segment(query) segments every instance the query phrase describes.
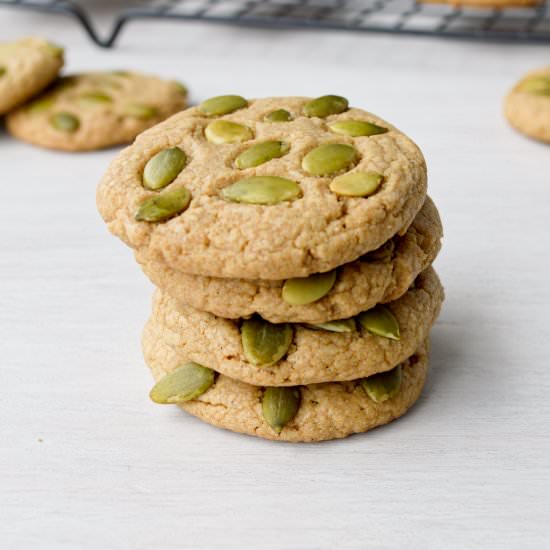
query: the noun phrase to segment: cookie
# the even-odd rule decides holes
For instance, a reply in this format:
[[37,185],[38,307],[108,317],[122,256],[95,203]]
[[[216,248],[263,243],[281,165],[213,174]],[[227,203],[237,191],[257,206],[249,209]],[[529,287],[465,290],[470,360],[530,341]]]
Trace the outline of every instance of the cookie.
[[184,111],[144,133],[114,160],[99,186],[97,196],[98,208],[110,230],[143,256],[180,272],[211,277],[279,280],[328,271],[379,247],[397,233],[404,234],[425,200],[427,178],[424,158],[416,145],[396,128],[372,114],[356,108],[348,108],[345,98],[328,96],[314,100],[294,97],[245,100],[237,96],[223,96]]
[[[231,377],[254,385],[271,386],[289,386],[334,381],[352,380],[390,369],[411,355],[428,336],[431,327],[438,315],[443,299],[443,289],[435,271],[431,267],[417,278],[413,287],[399,299],[388,304],[386,309],[376,308],[370,311],[382,315],[389,310],[393,315],[397,329],[383,336],[374,334],[367,329],[368,315],[331,326],[344,332],[336,332],[299,324],[263,325],[261,320],[254,318],[247,323],[225,319],[178,304],[171,298],[157,291],[155,295],[149,332],[170,345],[182,361],[194,361]],[[259,348],[254,340],[255,334],[275,350]]]
[[33,101],[7,115],[7,128],[15,136],[22,140],[42,147],[72,151],[94,150],[130,142],[140,133],[185,107],[187,91],[181,84],[132,72],[114,71],[77,74],[61,78],[49,89]]
[[283,292],[285,281],[230,279],[205,277],[174,271],[160,262],[147,259],[144,253],[136,253],[136,257],[143,270],[153,283],[164,292],[180,302],[224,318],[246,318],[256,313],[272,323],[291,322],[318,323],[351,317],[380,303],[384,303],[397,299],[407,290],[418,274],[431,264],[439,251],[442,228],[438,212],[432,200],[428,198],[404,236],[396,236],[379,249],[337,269],[333,286],[321,297],[315,301],[304,304],[297,304]]
[[508,121],[515,129],[532,138],[545,142],[550,143],[550,66],[531,72],[516,84],[505,99],[504,112]]
[[[425,341],[412,357],[406,358],[398,369],[399,379],[391,394],[383,395],[381,400],[377,394],[368,393],[363,381],[359,379],[347,382],[332,382],[287,388],[266,389],[233,379],[222,374],[214,378],[214,373],[202,388],[194,394],[194,399],[178,404],[186,411],[213,425],[233,431],[270,439],[297,442],[312,442],[346,437],[354,433],[364,432],[389,422],[403,415],[417,400],[423,387],[428,369],[427,346]],[[181,357],[169,346],[150,332],[152,328],[150,324],[144,331],[143,346],[145,359],[157,381],[181,366]],[[285,402],[275,402],[275,409],[264,409],[267,392],[288,392],[295,402],[290,404],[293,408],[285,416]],[[276,423],[278,414],[282,422]]]
[[29,99],[47,87],[57,76],[64,62],[63,57],[63,49],[41,38],[35,37],[27,37],[14,42],[0,44],[0,115],[6,113]]

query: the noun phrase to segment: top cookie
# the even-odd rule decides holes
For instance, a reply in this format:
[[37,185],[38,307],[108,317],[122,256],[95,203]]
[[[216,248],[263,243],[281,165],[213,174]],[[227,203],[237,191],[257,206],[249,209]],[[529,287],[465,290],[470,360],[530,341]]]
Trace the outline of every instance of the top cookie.
[[24,102],[42,90],[55,79],[63,64],[63,49],[41,38],[33,37],[27,37],[14,42],[0,44],[0,115],[5,113]]
[[395,234],[405,232],[424,202],[427,182],[425,162],[417,146],[393,126],[366,111],[348,107],[345,98],[327,96],[319,101],[306,98],[271,98],[247,101],[237,96],[223,96],[182,112],[144,133],[111,164],[98,189],[98,208],[112,232],[136,249],[176,270],[204,276],[278,280],[327,271],[377,248]]
[[131,72],[114,71],[78,74],[62,78],[52,87],[32,102],[14,111],[7,116],[7,128],[15,136],[25,141],[44,147],[72,151],[93,150],[130,142],[141,132],[185,107],[187,91],[180,83]]
[[518,130],[528,136],[546,142],[550,142],[550,66],[529,73],[516,84],[506,98],[504,107],[506,116],[511,125]]

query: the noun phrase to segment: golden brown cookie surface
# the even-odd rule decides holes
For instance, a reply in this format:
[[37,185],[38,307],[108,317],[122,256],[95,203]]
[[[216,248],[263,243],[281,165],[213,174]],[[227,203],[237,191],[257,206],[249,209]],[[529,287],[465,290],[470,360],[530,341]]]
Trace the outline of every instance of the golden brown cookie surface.
[[0,114],[6,113],[29,99],[41,91],[56,78],[63,64],[63,49],[41,38],[35,37],[29,37],[13,42],[0,44]]
[[400,298],[386,305],[397,320],[401,337],[397,340],[373,334],[364,328],[360,321],[360,317],[356,318],[355,330],[343,333],[316,329],[300,324],[292,325],[290,345],[284,356],[273,364],[254,364],[244,348],[242,334],[242,322],[224,319],[177,304],[174,300],[157,291],[154,299],[153,314],[149,324],[149,332],[173,348],[175,354],[179,355],[181,361],[194,361],[231,377],[254,385],[277,386],[288,386],[333,381],[350,380],[390,369],[411,355],[428,336],[429,331],[439,312],[443,299],[443,289],[434,270],[430,268],[417,278],[414,286]]
[[23,106],[8,115],[7,128],[14,135],[24,141],[45,147],[70,151],[93,150],[131,142],[141,132],[185,107],[187,92],[179,83],[131,72],[114,71],[77,74],[61,78],[56,84],[30,103]]
[[[299,405],[296,415],[277,433],[266,421],[261,407],[266,389],[235,380],[220,374],[213,385],[201,395],[180,405],[186,411],[213,425],[233,431],[269,439],[294,442],[310,442],[342,438],[355,433],[364,432],[387,423],[403,415],[417,400],[424,385],[428,368],[427,341],[413,355],[402,363],[402,377],[399,391],[392,398],[382,402],[375,402],[367,394],[360,380],[307,385],[295,388],[299,393]],[[143,348],[146,361],[157,381],[180,365],[181,358],[166,344],[149,333],[149,325],[144,332]]]
[[532,138],[550,143],[550,66],[529,73],[518,82],[506,97],[504,108],[506,118],[515,129]]
[[[377,248],[398,232],[405,232],[424,202],[426,190],[426,166],[420,150],[409,138],[373,114],[354,108],[322,118],[303,114],[308,98],[287,97],[252,100],[229,114],[209,117],[198,108],[189,109],[144,133],[111,164],[98,189],[98,208],[112,232],[150,260],[159,261],[171,269],[202,276],[277,280],[327,271]],[[143,172],[148,162],[161,151],[179,147],[186,154],[187,163],[163,189],[153,190],[144,186]],[[370,196],[345,196],[332,191],[331,184],[340,174],[359,173],[379,173],[383,182]],[[281,154],[255,166],[242,168],[237,159],[251,148],[266,142],[284,143]],[[144,221],[143,205],[150,201],[161,200],[166,214],[168,201],[174,207],[171,194],[184,188],[190,192],[190,202],[178,200],[172,214],[160,221]],[[333,131],[331,124],[351,120],[372,123],[384,128],[384,134],[352,136]],[[279,109],[286,109],[292,120],[280,122],[266,121],[266,116]],[[242,179],[263,178],[241,184]],[[253,202],[237,202],[235,196]]]

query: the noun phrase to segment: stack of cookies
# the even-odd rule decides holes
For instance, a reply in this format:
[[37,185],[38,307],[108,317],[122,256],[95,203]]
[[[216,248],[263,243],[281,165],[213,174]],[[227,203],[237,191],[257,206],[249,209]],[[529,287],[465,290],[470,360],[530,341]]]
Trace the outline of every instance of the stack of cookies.
[[175,115],[142,134],[112,162],[98,189],[98,207],[110,230],[134,249],[138,263],[158,288],[153,299],[153,313],[143,332],[144,356],[157,382],[150,394],[154,402],[175,404],[215,426],[270,439],[293,441],[316,441],[343,437],[385,424],[405,413],[419,397],[427,373],[428,335],[443,302],[443,289],[431,264],[439,251],[442,228],[436,207],[426,195],[426,166],[419,148],[399,130],[369,112],[349,107],[347,100],[340,96],[268,98],[248,101],[239,96],[218,96]]
[[120,70],[82,73],[59,77],[59,73],[63,65],[63,49],[41,38],[32,37],[0,45],[0,115],[6,114],[6,127],[12,135],[24,141],[43,147],[68,151],[86,151],[130,143],[138,134],[186,107],[187,90],[182,84],[148,75]]

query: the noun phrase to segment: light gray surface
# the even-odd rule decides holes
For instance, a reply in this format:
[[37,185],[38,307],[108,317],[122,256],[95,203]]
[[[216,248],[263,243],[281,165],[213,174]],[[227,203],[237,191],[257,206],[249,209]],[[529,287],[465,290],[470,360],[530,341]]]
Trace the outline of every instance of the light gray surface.
[[447,302],[433,334],[432,369],[424,396],[407,417],[387,427],[342,441],[315,445],[294,445],[270,443],[213,429],[173,408],[153,405],[146,397],[152,382],[140,354],[139,334],[149,312],[151,289],[126,248],[107,233],[95,209],[95,185],[115,151],[86,154],[54,153],[25,146],[0,133],[0,161],[3,185],[0,224],[0,363],[3,394],[0,404],[0,547],[12,550],[46,549],[256,548],[270,549],[459,548],[547,548],[550,516],[548,323],[550,266],[548,222],[550,149],[513,133],[501,116],[501,96],[522,72],[548,62],[548,48],[479,44],[331,33],[273,32],[198,25],[138,24],[129,27],[116,51],[106,53],[87,44],[80,31],[62,19],[0,11],[1,39],[40,32],[68,46],[68,69],[135,68],[187,81],[195,101],[227,91],[249,96],[342,93],[357,105],[386,117],[411,135],[425,151],[430,171],[430,192],[440,208],[446,231],[445,246],[436,264],[447,290]]

